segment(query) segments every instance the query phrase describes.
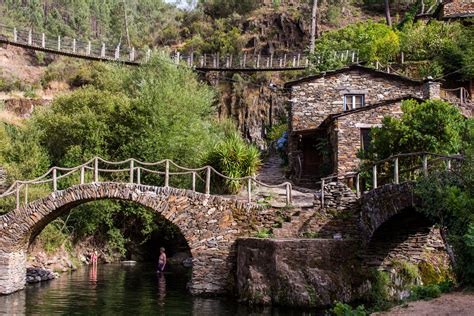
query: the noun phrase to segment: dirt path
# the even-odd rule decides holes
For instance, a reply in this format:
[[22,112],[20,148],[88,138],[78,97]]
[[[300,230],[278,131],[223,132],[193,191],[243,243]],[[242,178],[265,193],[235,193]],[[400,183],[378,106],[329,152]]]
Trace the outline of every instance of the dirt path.
[[429,301],[417,301],[409,303],[406,305],[396,307],[386,312],[371,314],[374,315],[404,315],[423,316],[427,315],[434,316],[432,315],[455,316],[468,316],[474,315],[474,292],[455,292],[453,293],[444,294],[440,297]]

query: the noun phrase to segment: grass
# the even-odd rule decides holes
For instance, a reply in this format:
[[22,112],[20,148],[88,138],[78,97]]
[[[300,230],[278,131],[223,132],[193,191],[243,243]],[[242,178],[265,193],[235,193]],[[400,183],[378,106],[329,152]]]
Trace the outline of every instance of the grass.
[[260,229],[256,232],[254,236],[258,238],[271,238],[273,237],[271,229],[267,229],[263,228],[265,229]]

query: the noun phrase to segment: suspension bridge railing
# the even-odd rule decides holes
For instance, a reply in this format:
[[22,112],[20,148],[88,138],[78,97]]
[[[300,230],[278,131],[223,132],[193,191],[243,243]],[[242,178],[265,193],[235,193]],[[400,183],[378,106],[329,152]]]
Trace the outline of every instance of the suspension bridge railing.
[[61,167],[52,167],[46,173],[32,180],[16,180],[0,197],[1,198],[15,197],[15,208],[18,209],[29,202],[29,191],[33,185],[47,185],[50,191],[55,192],[61,188],[65,188],[79,184],[106,182],[113,182],[139,184],[155,186],[171,187],[173,179],[179,176],[185,176],[189,179],[178,178],[176,183],[185,184],[189,190],[206,194],[224,195],[222,191],[223,181],[237,182],[247,187],[247,202],[252,203],[253,193],[259,186],[271,188],[285,188],[286,192],[285,200],[288,206],[292,204],[292,183],[286,182],[276,185],[266,184],[258,180],[253,176],[235,178],[227,176],[219,172],[211,166],[206,166],[199,168],[189,168],[181,166],[168,159],[150,163],[137,160],[132,158],[116,162],[106,160],[99,157],[95,157],[81,165],[69,168]]
[[[134,65],[138,65],[148,62],[156,49],[137,49],[133,47],[126,47],[119,43],[114,45],[100,41],[95,41],[58,36],[53,36],[35,31],[31,29],[27,30],[0,24],[0,41],[23,47],[76,57],[119,62]],[[293,70],[304,69],[310,66],[312,62],[316,64],[323,63],[327,58],[344,60],[349,63],[357,63],[359,59],[357,51],[337,51],[330,54],[316,55],[311,62],[303,52],[296,52],[276,54],[242,53],[237,55],[227,54],[198,54],[194,53],[184,54],[162,50],[161,53],[169,56],[176,64],[184,64],[193,68],[223,70],[227,69],[244,70],[248,69],[265,70]]]
[[359,198],[363,192],[366,192],[386,184],[399,184],[404,182],[413,181],[423,176],[427,176],[431,173],[445,170],[450,171],[454,169],[459,169],[464,157],[460,155],[447,155],[425,152],[417,152],[413,153],[398,154],[379,161],[362,166],[360,170],[343,174],[335,174],[321,179],[321,204],[324,208],[325,191],[329,182],[341,182],[353,189]]

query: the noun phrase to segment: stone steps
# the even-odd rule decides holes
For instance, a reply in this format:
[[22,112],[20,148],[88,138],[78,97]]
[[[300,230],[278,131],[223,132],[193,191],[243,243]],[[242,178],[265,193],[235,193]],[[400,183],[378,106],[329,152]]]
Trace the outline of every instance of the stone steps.
[[313,216],[315,212],[314,209],[298,209],[298,215],[292,215],[289,222],[283,222],[281,228],[273,228],[273,236],[277,238],[294,237],[300,237],[299,232],[302,227],[305,223],[307,221]]

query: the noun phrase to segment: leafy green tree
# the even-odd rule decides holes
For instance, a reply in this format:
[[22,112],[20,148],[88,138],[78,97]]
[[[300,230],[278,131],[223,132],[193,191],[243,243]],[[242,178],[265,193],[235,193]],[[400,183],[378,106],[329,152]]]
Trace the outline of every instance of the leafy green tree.
[[371,132],[372,140],[368,152],[363,153],[363,157],[370,160],[380,160],[396,154],[425,151],[430,152],[448,154],[455,154],[461,151],[464,139],[466,120],[462,115],[458,108],[444,101],[438,100],[429,100],[419,103],[414,100],[407,100],[402,103],[402,109],[403,113],[400,119],[392,117],[384,117],[381,128],[373,128]]
[[472,123],[469,127],[469,137],[466,143],[465,154],[465,159],[461,169],[454,172],[445,172],[433,173],[428,176],[417,183],[416,190],[417,194],[421,197],[423,202],[419,210],[430,218],[441,227],[442,235],[449,246],[448,251],[450,255],[460,282],[466,285],[470,285],[474,284],[474,129]]
[[[334,69],[341,66],[345,63],[339,59],[334,58],[334,53],[346,50],[359,51],[359,60],[368,62],[377,61],[385,63],[394,60],[400,50],[400,42],[398,33],[388,26],[382,23],[377,23],[369,20],[368,22],[352,24],[342,29],[324,33],[320,38],[316,40],[316,46],[315,54],[309,57],[313,60],[314,68],[312,71],[320,71]],[[322,57],[323,63],[318,65],[318,56]]]

